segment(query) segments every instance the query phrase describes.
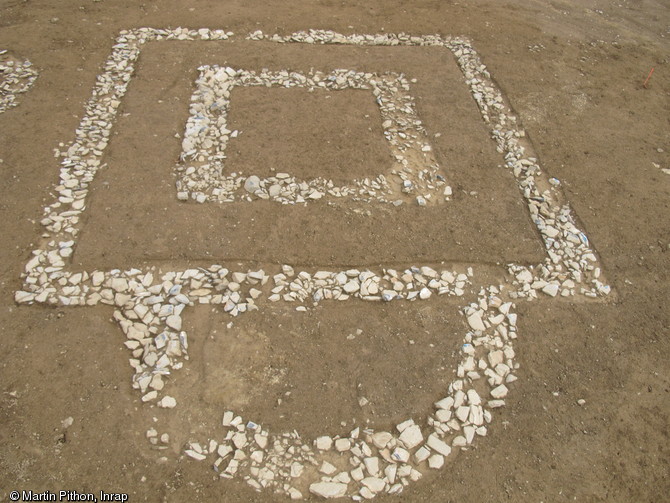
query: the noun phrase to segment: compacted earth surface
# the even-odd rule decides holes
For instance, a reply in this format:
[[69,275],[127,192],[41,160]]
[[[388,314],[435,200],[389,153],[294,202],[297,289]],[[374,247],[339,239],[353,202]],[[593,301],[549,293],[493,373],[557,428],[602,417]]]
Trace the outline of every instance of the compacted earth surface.
[[[424,1],[346,2],[0,0],[0,285],[0,502],[63,492],[127,494],[129,501],[281,501],[345,495],[384,501],[443,502],[663,501],[670,492],[670,10],[664,1]],[[556,254],[564,234],[589,251],[588,289],[579,285],[581,265],[569,264],[560,280],[540,280],[538,264],[564,264]],[[503,109],[516,116],[515,128],[533,160],[514,166],[492,118]],[[111,106],[109,135],[99,144],[76,150],[72,143],[104,125],[84,118],[96,101]],[[123,53],[124,30],[150,37],[131,68],[109,56]],[[90,179],[60,169],[78,156],[99,160]],[[571,220],[549,220],[549,188],[570,205]],[[525,192],[514,177],[541,167],[542,195]],[[60,211],[75,228],[76,242],[50,240],[64,230],[52,217]],[[218,162],[232,185],[215,187],[202,173]],[[356,43],[356,35],[371,34],[374,41],[399,39],[408,43]],[[495,87],[501,108],[480,109]],[[339,43],[315,44],[322,33],[340,33]],[[54,250],[45,269],[32,250]],[[77,198],[78,176],[86,179],[86,198]],[[481,59],[469,65],[462,41]],[[38,292],[41,284],[55,285],[59,295]],[[496,340],[476,339],[497,325]],[[491,85],[481,93],[473,82],[480,77]],[[101,92],[105,76],[112,75],[112,86]],[[187,279],[164,273],[185,270]],[[404,167],[411,181],[396,177]],[[426,178],[410,178],[425,167]],[[361,198],[346,192],[364,188]]]

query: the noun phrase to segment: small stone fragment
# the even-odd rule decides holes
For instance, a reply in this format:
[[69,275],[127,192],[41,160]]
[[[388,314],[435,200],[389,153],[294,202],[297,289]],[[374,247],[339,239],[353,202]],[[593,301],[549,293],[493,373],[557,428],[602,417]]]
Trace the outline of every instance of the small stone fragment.
[[412,425],[404,430],[400,435],[399,440],[404,444],[407,449],[412,449],[418,445],[423,441],[423,437],[421,429],[418,425]]
[[166,324],[171,328],[177,331],[181,330],[182,324],[181,317],[177,315],[169,315],[166,320]]
[[503,384],[502,384],[491,390],[491,396],[496,399],[500,399],[505,398],[508,392],[508,388]]
[[482,320],[480,312],[475,312],[467,317],[467,321],[471,328],[478,331],[484,331],[486,328]]
[[347,484],[332,482],[317,482],[319,483],[314,483],[309,486],[310,492],[318,496],[329,499],[342,497],[346,495],[348,485]]
[[433,455],[429,457],[428,462],[429,467],[433,469],[440,469],[444,464],[444,456],[443,456],[439,454],[433,454]]
[[383,479],[376,477],[367,477],[360,481],[364,486],[368,488],[372,493],[377,493],[382,492],[386,484]]
[[552,297],[554,297],[558,294],[559,288],[560,288],[558,284],[552,283],[548,284],[542,288],[542,292]]
[[409,461],[410,453],[405,449],[398,447],[393,451],[392,456],[392,458],[399,462],[403,463],[407,463]]
[[331,437],[327,436],[320,436],[322,437],[318,437],[315,441],[315,446],[320,450],[330,450],[333,444],[333,441]]
[[191,449],[189,449],[184,452],[188,455],[188,456],[196,460],[201,461],[206,459],[206,456],[203,454]]
[[252,175],[245,180],[244,187],[245,190],[250,193],[256,193],[260,188],[260,180],[258,176]]
[[372,435],[372,442],[378,449],[382,449],[386,447],[393,437],[392,433],[386,432],[377,432]]
[[336,467],[330,463],[326,461],[323,461],[320,468],[319,467],[319,471],[327,475],[331,475],[337,471]]
[[444,456],[448,456],[451,452],[451,447],[443,441],[434,433],[428,436],[427,445],[438,453]]
[[335,447],[338,452],[343,452],[347,451],[351,449],[351,440],[347,438],[340,438],[335,441]]
[[222,424],[227,427],[230,426],[234,418],[234,413],[231,411],[226,411],[223,416]]
[[168,408],[170,409],[175,407],[177,403],[175,398],[174,398],[170,396],[165,396],[158,402],[158,406],[162,408]]

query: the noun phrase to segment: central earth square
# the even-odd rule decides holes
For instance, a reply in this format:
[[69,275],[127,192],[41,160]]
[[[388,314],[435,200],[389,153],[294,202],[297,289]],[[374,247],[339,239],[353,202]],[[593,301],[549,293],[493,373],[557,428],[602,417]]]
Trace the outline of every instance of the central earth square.
[[[333,180],[337,183],[344,183],[347,177],[363,178],[370,175],[369,166],[392,165],[388,146],[384,140],[378,108],[371,93],[365,90],[350,89],[344,92],[310,92],[305,89],[259,88],[237,87],[232,91],[230,117],[230,129],[242,131],[235,141],[229,144],[226,151],[228,172],[254,173],[262,177],[272,176],[278,172],[290,172],[302,179],[319,176]],[[318,149],[313,149],[310,145],[319,145]],[[273,163],[266,163],[269,155]]]

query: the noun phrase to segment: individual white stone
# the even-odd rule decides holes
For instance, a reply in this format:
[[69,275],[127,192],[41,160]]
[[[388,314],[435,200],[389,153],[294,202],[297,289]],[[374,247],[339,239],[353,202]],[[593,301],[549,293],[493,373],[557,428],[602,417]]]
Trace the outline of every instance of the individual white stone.
[[382,449],[386,447],[393,437],[392,433],[386,432],[377,432],[372,435],[372,442],[378,449]]
[[154,389],[155,390],[160,391],[162,390],[164,386],[164,382],[161,374],[155,374],[151,380],[150,385],[150,387]]
[[527,269],[524,269],[516,275],[517,280],[522,283],[531,283],[533,280],[533,276],[531,272]]
[[404,478],[409,476],[412,470],[412,466],[407,464],[400,466],[398,469],[397,474],[400,478]]
[[480,405],[481,403],[481,398],[475,389],[469,389],[466,394],[467,394],[468,402],[472,405]]
[[479,426],[483,424],[484,420],[482,407],[479,405],[470,405],[470,413],[468,419],[468,421],[474,425]]
[[333,444],[333,441],[331,437],[327,436],[320,436],[315,440],[315,444],[316,448],[323,451],[328,450],[330,450]]
[[128,281],[124,278],[113,278],[110,284],[111,288],[117,292],[125,292],[128,288]]
[[354,480],[358,481],[362,480],[365,476],[362,465],[359,465],[350,472],[351,476]]
[[367,471],[371,476],[376,477],[379,475],[379,457],[367,457],[363,459],[363,463]]
[[233,448],[231,446],[222,444],[223,445],[219,445],[217,449],[217,453],[219,457],[224,458],[228,456],[229,454],[233,452]]
[[368,488],[372,493],[378,493],[384,490],[386,484],[382,478],[376,477],[367,477],[361,480],[361,484]]
[[339,498],[345,496],[347,491],[348,486],[347,484],[332,482],[317,482],[319,483],[314,483],[309,486],[310,492],[318,496],[329,499],[332,498]]
[[444,398],[440,400],[433,405],[439,409],[450,410],[454,405],[454,398],[450,396]]
[[401,433],[407,428],[415,424],[413,420],[409,419],[401,423],[396,426],[397,430]]
[[304,465],[296,461],[294,461],[291,465],[290,470],[290,474],[292,478],[299,478],[302,474],[304,471]]
[[244,189],[248,192],[253,194],[260,190],[260,180],[258,176],[253,175],[248,177],[245,181],[244,185]]
[[448,445],[435,434],[434,433],[428,436],[427,445],[432,449],[438,453],[444,456],[448,456],[451,452],[451,447]]
[[348,451],[352,448],[351,440],[347,438],[340,438],[335,441],[335,449],[339,452],[343,452]]
[[369,488],[365,486],[364,486],[360,488],[359,493],[358,499],[360,500],[361,496],[364,499],[369,500],[374,499],[376,495]]
[[488,357],[489,365],[494,368],[499,364],[503,363],[504,361],[504,355],[503,351],[499,350],[497,350],[489,352]]
[[491,390],[491,396],[496,399],[501,399],[506,397],[508,392],[508,388],[503,384],[500,385]]
[[177,403],[175,398],[174,398],[170,396],[165,396],[158,402],[158,406],[162,408],[166,408],[171,409],[175,407]]
[[166,319],[166,324],[171,328],[177,331],[180,331],[182,327],[182,321],[180,316],[174,314],[169,316]]
[[382,299],[387,302],[389,302],[394,299],[398,296],[397,292],[393,290],[383,290],[382,293]]
[[450,410],[440,409],[435,413],[436,418],[440,421],[440,422],[445,423],[450,420],[452,416],[452,412]]
[[467,421],[470,411],[470,407],[468,406],[463,405],[457,408],[456,409],[455,414],[459,421],[463,423]]
[[268,443],[268,437],[264,435],[260,434],[254,434],[254,439],[256,443],[261,449],[265,449]]
[[237,449],[241,449],[245,447],[247,445],[248,441],[248,440],[245,433],[243,432],[238,432],[233,435],[232,439],[233,443]]
[[405,449],[398,447],[393,451],[392,456],[392,458],[399,462],[403,463],[407,463],[408,462],[410,457],[410,453]]
[[407,449],[412,449],[418,445],[423,441],[423,435],[421,429],[418,425],[413,425],[403,430],[398,439],[404,444]]
[[359,290],[360,289],[360,285],[358,281],[356,280],[351,280],[345,284],[343,288],[346,293],[351,294]]
[[542,292],[552,297],[554,297],[558,294],[559,288],[560,288],[558,284],[552,283],[548,284],[542,288]]
[[154,391],[151,391],[142,396],[142,401],[145,402],[151,401],[157,398],[157,393],[154,389]]
[[422,477],[422,473],[419,471],[413,468],[412,467],[409,476],[411,481],[415,482],[421,479]]
[[547,226],[544,230],[544,234],[548,236],[549,237],[553,238],[557,237],[560,233],[561,232],[557,229],[551,226]]
[[184,452],[188,455],[188,456],[196,460],[201,461],[206,459],[206,456],[203,454],[191,449],[189,449]]
[[425,460],[429,457],[431,453],[429,449],[426,446],[422,446],[416,451],[415,456],[416,461],[419,463],[423,462]]
[[20,303],[25,303],[30,302],[35,298],[35,294],[30,292],[22,291],[16,291],[14,296],[15,300],[15,302]]
[[331,475],[337,471],[336,467],[330,463],[324,460],[321,465],[319,469],[319,471],[327,475]]
[[299,500],[303,499],[303,495],[302,494],[298,489],[291,487],[288,489],[288,493],[292,501],[293,500]]
[[431,469],[439,469],[443,466],[445,461],[444,456],[443,456],[439,454],[432,454],[428,459],[428,464]]
[[473,440],[475,435],[476,429],[473,425],[468,425],[463,428],[464,435],[467,443],[467,444],[471,444]]
[[235,417],[233,412],[231,411],[227,411],[223,413],[222,425],[226,427],[227,427],[231,425],[234,418]]
[[510,372],[510,367],[505,364],[501,363],[497,365],[496,365],[494,369],[497,374],[502,377],[503,377],[507,376]]
[[389,464],[384,470],[384,472],[386,479],[390,484],[394,484],[396,479],[397,469],[397,464]]
[[331,479],[334,480],[332,481],[348,484],[350,483],[352,479],[349,473],[345,471],[339,473]]
[[481,313],[477,311],[473,313],[467,317],[467,321],[471,328],[478,331],[484,331],[486,328],[482,320]]

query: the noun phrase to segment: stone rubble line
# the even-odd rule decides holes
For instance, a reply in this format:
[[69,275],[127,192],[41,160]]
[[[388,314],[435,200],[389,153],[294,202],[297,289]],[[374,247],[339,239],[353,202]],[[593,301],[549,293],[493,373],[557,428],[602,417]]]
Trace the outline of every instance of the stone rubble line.
[[[191,199],[201,203],[208,201],[231,202],[236,199],[252,201],[252,195],[286,204],[305,203],[329,195],[335,197],[350,197],[355,200],[369,202],[374,200],[399,206],[404,201],[397,197],[402,194],[417,194],[416,202],[425,207],[435,194],[435,202],[443,196],[448,200],[451,193],[435,159],[425,130],[416,112],[413,100],[409,94],[410,85],[403,75],[388,73],[382,75],[344,70],[336,70],[328,74],[313,71],[306,75],[297,72],[264,70],[259,73],[226,67],[208,66],[199,67],[200,75],[196,82],[197,87],[191,99],[190,113],[182,144],[183,154],[178,165],[177,198],[184,201]],[[331,180],[320,178],[300,182],[286,172],[262,179],[255,175],[246,177],[239,173],[224,174],[225,149],[229,140],[238,136],[239,132],[227,129],[227,115],[230,105],[230,95],[234,86],[291,87],[304,88],[311,92],[318,90],[368,89],[372,92],[380,109],[384,134],[390,145],[397,169],[390,171],[398,180],[391,184],[383,173],[372,179],[354,180],[352,184],[337,187]]]
[[[252,288],[241,294],[242,277],[249,286],[269,281],[269,276],[259,271],[231,274],[221,266],[175,272],[128,270],[73,272],[64,269],[72,254],[89,185],[97,171],[118,108],[132,74],[142,44],[151,40],[224,40],[232,34],[219,30],[166,30],[143,28],[121,33],[95,87],[74,141],[64,154],[56,201],[45,209],[43,244],[26,263],[23,289],[14,295],[17,303],[46,303],[54,305],[116,305],[114,316],[128,337],[127,345],[133,353],[134,384],[143,394],[142,401],[157,402],[159,407],[172,408],[177,402],[167,394],[158,399],[170,370],[182,367],[188,348],[186,333],[181,330],[181,313],[185,305],[217,303],[233,315],[254,308],[261,291]],[[347,495],[357,500],[382,492],[400,491],[408,481],[420,478],[420,463],[437,468],[452,448],[468,445],[476,434],[485,434],[491,408],[503,405],[508,383],[516,379],[512,371],[517,369],[511,341],[516,337],[516,315],[511,312],[512,303],[503,301],[502,286],[480,291],[479,302],[463,308],[469,325],[456,378],[424,428],[409,420],[398,427],[398,434],[368,431],[350,435],[349,459],[360,459],[347,481],[344,472],[327,474],[332,468],[323,464],[327,441],[321,437],[316,451],[303,445],[297,432],[272,436],[254,423],[246,425],[228,412],[224,417],[232,434],[228,440],[236,447],[229,462],[217,461],[221,473],[231,475],[244,471],[250,484],[299,495],[281,470],[271,470],[281,457],[297,461],[320,457],[323,475],[313,474],[311,461],[304,472],[322,479],[310,483],[310,491],[328,497]],[[537,290],[554,297],[559,280],[561,292],[590,294],[605,295],[609,288],[598,284],[599,267],[585,235],[575,226],[568,205],[558,205],[559,193],[550,186],[541,193],[536,183],[545,182],[534,158],[525,158],[519,140],[522,135],[483,66],[466,40],[392,35],[346,37],[328,32],[292,35],[290,40],[389,45],[443,45],[454,52],[486,120],[496,125],[492,133],[522,189],[548,250],[549,260],[537,267],[508,266],[520,288],[506,296],[533,298]],[[426,298],[434,292],[461,295],[459,282],[468,283],[458,274],[425,270],[412,267],[403,273],[357,271],[298,273],[294,281],[286,269],[274,277],[275,286],[268,300],[303,301],[352,296],[371,299]],[[267,437],[269,447],[260,462],[257,448],[246,457],[242,432],[255,431],[254,442],[260,447]],[[478,369],[484,372],[491,396],[485,408],[476,387],[482,385]],[[207,456],[204,449],[194,444],[187,454]],[[344,448],[346,439],[337,438],[335,445]],[[162,279],[154,282],[154,272]]]
[[8,54],[6,50],[0,50],[0,114],[18,105],[18,94],[25,93],[31,88],[38,76],[38,72],[32,67],[32,63],[29,60],[21,61]]
[[[191,441],[184,454],[196,460],[213,462],[214,469],[222,479],[241,475],[248,484],[258,491],[265,489],[288,495],[293,499],[303,499],[303,493],[299,487],[324,498],[335,498],[347,496],[356,501],[373,498],[380,493],[398,494],[409,484],[420,479],[427,470],[437,470],[445,466],[445,459],[453,450],[467,449],[477,436],[485,436],[492,418],[491,409],[504,406],[509,383],[516,381],[515,371],[520,367],[515,361],[513,341],[516,337],[516,314],[512,312],[513,303],[501,300],[502,286],[480,289],[478,301],[465,307],[462,311],[470,328],[460,349],[461,357],[456,378],[448,387],[448,395],[435,403],[435,409],[422,426],[411,418],[402,422],[392,431],[376,431],[371,428],[356,428],[344,436],[323,435],[316,438],[312,445],[306,444],[296,431],[275,435],[254,421],[248,421],[228,410],[223,415],[224,433],[201,444]],[[146,433],[152,444],[158,445],[157,432],[153,428]]]

